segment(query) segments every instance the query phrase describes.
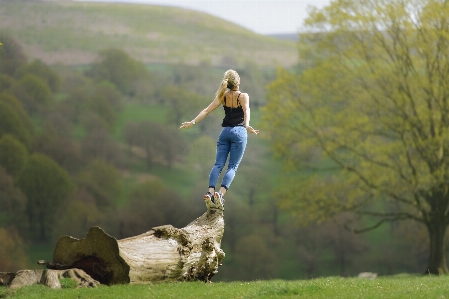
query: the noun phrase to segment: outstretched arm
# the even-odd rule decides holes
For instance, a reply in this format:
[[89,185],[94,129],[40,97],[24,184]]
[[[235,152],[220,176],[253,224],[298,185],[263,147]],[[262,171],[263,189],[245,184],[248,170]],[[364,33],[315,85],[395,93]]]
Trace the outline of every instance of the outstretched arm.
[[250,119],[250,112],[249,101],[249,97],[247,93],[242,93],[242,96],[240,100],[244,114],[244,123],[246,128],[248,132],[253,133],[257,135],[259,132],[260,131],[253,128],[249,125]]
[[221,105],[220,101],[216,98],[209,104],[209,106],[202,110],[192,121],[188,122],[183,122],[181,126],[179,127],[180,129],[185,128],[189,128],[206,117],[208,114],[217,108]]

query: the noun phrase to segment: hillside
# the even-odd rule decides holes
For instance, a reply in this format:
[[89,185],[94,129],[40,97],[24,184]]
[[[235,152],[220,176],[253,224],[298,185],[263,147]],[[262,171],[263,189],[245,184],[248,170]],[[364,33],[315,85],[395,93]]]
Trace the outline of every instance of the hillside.
[[153,5],[66,1],[14,1],[0,0],[0,28],[20,42],[27,56],[33,59],[39,59],[48,64],[81,65],[90,63],[102,49],[119,48],[125,50],[134,58],[147,63],[178,63],[195,64],[206,62],[215,65],[239,64],[253,62],[261,66],[273,67],[278,65],[287,66],[294,64],[297,58],[295,42],[257,34],[235,24],[202,12],[179,8]]

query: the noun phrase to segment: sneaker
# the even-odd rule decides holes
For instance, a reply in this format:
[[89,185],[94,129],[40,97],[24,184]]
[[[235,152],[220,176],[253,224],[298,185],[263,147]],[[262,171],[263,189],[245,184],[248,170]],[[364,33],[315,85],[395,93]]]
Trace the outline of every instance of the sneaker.
[[218,209],[224,210],[224,204],[225,200],[220,192],[215,192],[214,195],[214,200],[215,204]]
[[212,208],[217,208],[215,202],[214,196],[209,192],[208,192],[204,195],[204,199],[206,206],[206,207],[208,210]]

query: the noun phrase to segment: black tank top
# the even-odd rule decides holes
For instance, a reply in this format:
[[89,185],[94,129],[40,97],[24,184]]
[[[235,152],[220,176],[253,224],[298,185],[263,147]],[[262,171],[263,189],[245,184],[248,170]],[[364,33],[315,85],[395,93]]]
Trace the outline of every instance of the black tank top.
[[229,127],[244,126],[244,114],[243,109],[239,101],[239,96],[242,94],[240,93],[237,98],[237,105],[239,105],[235,108],[230,107],[226,106],[226,96],[224,99],[224,103],[223,107],[225,112],[225,116],[222,123],[222,127]]

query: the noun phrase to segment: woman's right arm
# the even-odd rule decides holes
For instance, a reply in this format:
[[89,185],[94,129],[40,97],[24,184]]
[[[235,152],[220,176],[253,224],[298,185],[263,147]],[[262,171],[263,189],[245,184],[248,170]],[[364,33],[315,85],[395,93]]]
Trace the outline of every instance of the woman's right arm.
[[192,121],[188,122],[183,122],[180,128],[189,128],[195,124],[195,123],[199,122],[206,117],[209,113],[213,111],[221,105],[220,100],[219,102],[218,98],[215,98],[212,102],[195,117]]
[[240,102],[241,103],[244,114],[244,124],[248,132],[253,133],[257,135],[259,132],[260,131],[253,128],[249,125],[250,119],[250,112],[249,101],[249,97],[247,93],[242,93],[242,96]]

